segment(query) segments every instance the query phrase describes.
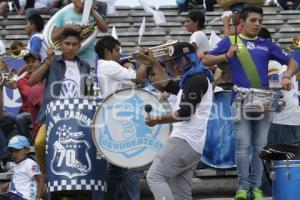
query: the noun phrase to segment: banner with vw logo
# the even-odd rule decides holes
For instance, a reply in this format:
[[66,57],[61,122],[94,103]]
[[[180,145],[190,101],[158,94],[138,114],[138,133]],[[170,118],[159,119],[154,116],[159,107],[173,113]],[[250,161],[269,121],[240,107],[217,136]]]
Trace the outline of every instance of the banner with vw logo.
[[50,102],[47,106],[46,115],[47,137],[46,155],[47,165],[48,188],[49,192],[72,190],[88,190],[94,193],[97,192],[98,199],[102,199],[103,194],[106,190],[106,184],[105,180],[106,172],[106,161],[99,156],[94,145],[91,132],[91,127],[93,123],[93,116],[97,105],[99,101],[92,99],[62,99]]

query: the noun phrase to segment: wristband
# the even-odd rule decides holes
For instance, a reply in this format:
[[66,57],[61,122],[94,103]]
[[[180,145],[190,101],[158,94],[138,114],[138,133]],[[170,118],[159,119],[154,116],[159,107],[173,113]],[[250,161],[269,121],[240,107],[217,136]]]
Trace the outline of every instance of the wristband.
[[285,78],[289,78],[287,79],[291,80],[291,76],[287,75],[283,75],[282,78],[282,79]]

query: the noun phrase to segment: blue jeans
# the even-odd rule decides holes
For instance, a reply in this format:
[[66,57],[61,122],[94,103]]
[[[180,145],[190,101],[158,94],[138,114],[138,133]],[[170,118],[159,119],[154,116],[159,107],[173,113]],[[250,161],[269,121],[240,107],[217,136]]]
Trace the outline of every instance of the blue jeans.
[[31,123],[32,125],[31,117],[30,113],[26,112],[24,112],[22,113],[17,115],[16,118],[16,125],[21,135],[27,137],[30,142],[30,144],[33,144],[33,141],[32,132],[29,127],[30,127]]
[[262,161],[259,156],[262,149],[267,143],[268,132],[270,127],[271,118],[271,114],[267,112],[263,113],[242,113],[239,119],[235,122],[236,136],[236,150],[235,154],[237,167],[239,188],[241,189],[260,188],[263,170],[263,165]]
[[0,200],[25,200],[25,199],[13,193],[9,192],[10,193],[1,194],[0,196]]
[[[105,198],[103,199],[112,200],[139,200],[140,198],[140,177],[138,171],[131,169],[127,169],[123,168],[110,164],[108,165],[107,184],[107,193],[105,193]],[[119,197],[121,196],[122,198]]]

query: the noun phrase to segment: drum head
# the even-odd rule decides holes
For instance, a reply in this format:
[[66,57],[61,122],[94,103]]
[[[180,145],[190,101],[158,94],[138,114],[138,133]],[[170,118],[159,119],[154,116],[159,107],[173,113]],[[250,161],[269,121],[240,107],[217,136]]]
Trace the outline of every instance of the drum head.
[[144,108],[148,104],[152,106],[152,110],[150,114],[159,116],[167,114],[169,112],[168,105],[162,102],[154,95],[147,91],[140,89],[134,89],[130,88],[117,91],[105,99],[97,110],[94,117],[93,124],[93,136],[96,147],[102,156],[109,162],[115,165],[125,168],[135,168],[144,166],[152,162],[155,156],[160,150],[168,138],[170,133],[170,125],[166,124],[162,124],[151,127],[147,126],[144,121],[147,115]]

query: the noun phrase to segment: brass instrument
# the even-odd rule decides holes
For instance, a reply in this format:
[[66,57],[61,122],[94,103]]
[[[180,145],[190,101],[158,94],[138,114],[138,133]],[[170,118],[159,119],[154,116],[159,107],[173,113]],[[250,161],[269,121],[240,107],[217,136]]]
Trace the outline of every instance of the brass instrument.
[[[89,38],[94,31],[95,29],[95,25],[83,25],[79,26],[78,24],[80,34],[81,42],[81,43],[88,38]],[[59,40],[52,42],[54,41],[50,40],[50,46],[56,50],[61,50],[60,42]]]
[[299,36],[295,36],[294,38],[293,36],[292,43],[292,44],[288,46],[288,47],[284,50],[289,51],[296,49],[300,49],[300,37]]
[[17,80],[17,75],[16,77],[15,69],[9,69],[7,63],[4,61],[0,59],[0,86],[2,86],[7,83],[12,81]]
[[14,41],[11,45],[8,51],[4,53],[0,54],[0,57],[8,55],[11,55],[13,59],[17,59],[23,57],[28,53],[27,48],[23,43],[18,41]]
[[[178,42],[177,40],[173,40],[175,41],[170,41],[164,44],[156,46],[147,49],[150,50],[153,54],[156,59],[157,58],[168,57],[169,55],[169,50],[172,45]],[[136,52],[132,52],[128,57],[124,57],[121,59],[128,59],[128,60],[133,62],[135,61],[145,65],[151,65],[152,63],[152,61],[144,54],[140,51],[134,51]]]

